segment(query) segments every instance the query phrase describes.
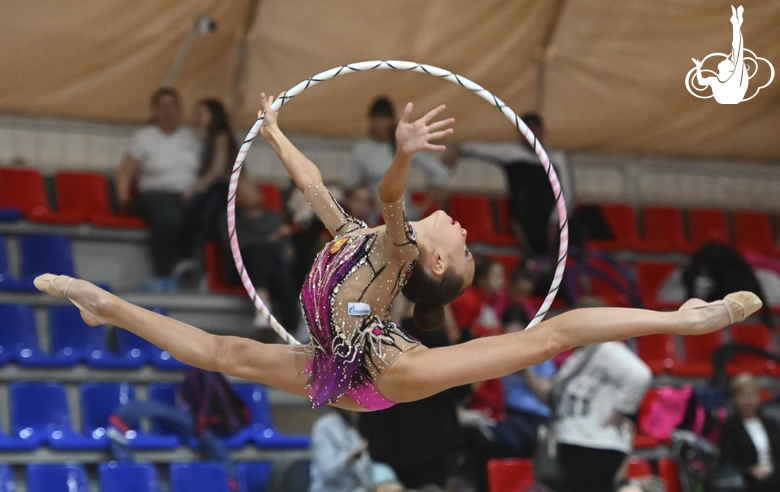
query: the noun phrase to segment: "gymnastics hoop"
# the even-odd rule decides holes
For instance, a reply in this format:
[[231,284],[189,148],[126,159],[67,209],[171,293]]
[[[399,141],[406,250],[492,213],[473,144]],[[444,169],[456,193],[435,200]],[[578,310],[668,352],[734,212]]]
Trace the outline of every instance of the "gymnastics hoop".
[[[473,92],[494,106],[516,126],[531,145],[545,169],[555,196],[559,220],[560,243],[557,264],[550,290],[538,312],[529,324],[527,329],[540,323],[549,310],[562,281],[568,250],[568,220],[566,207],[560,182],[545,150],[535,136],[513,110],[497,97],[476,83],[458,74],[433,66],[406,61],[387,60],[389,61],[370,61],[343,65],[320,73],[299,83],[284,93],[272,103],[272,110],[277,111],[291,99],[313,85],[345,74],[382,69],[421,72],[455,83]],[[271,327],[287,344],[300,345],[278,322],[271,314],[258,295],[246,271],[241,254],[235,224],[236,193],[240,174],[248,150],[263,124],[264,117],[260,117],[251,128],[240,149],[232,170],[229,186],[227,209],[227,218],[231,252],[242,282],[254,305],[267,319]]]

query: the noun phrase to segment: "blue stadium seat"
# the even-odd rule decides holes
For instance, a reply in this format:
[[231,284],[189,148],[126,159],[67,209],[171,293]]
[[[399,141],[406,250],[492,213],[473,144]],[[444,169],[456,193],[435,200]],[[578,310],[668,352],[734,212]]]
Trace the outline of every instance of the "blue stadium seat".
[[[6,451],[10,452],[17,451],[29,451],[34,449],[38,446],[35,442],[17,437],[8,435],[1,431],[0,432],[0,451]],[[0,492],[2,492],[3,488],[0,488]]]
[[113,354],[109,349],[106,331],[104,327],[91,327],[84,322],[78,309],[74,306],[67,306],[53,306],[48,308],[49,324],[52,356],[59,360],[68,361],[72,364],[80,362],[86,362],[95,367],[111,369],[128,369],[140,367],[144,362],[124,355]]
[[[122,329],[118,329],[116,333],[117,339],[117,345],[120,356],[124,356],[136,360],[141,360],[143,364],[151,362],[157,369],[182,371],[191,367],[179,361],[171,356],[168,352],[163,350],[144,339],[132,333]],[[165,315],[165,311],[160,309],[153,309],[153,311]]]
[[[112,462],[102,463],[99,468],[99,477],[100,489],[104,492],[160,492],[158,477],[155,467],[150,464],[110,461]],[[246,489],[247,492],[252,489]]]
[[0,207],[0,221],[5,222],[12,222],[20,220],[22,216],[21,212],[16,208],[4,207]]
[[284,435],[275,430],[273,425],[270,407],[265,386],[258,384],[238,384],[234,386],[239,396],[243,398],[248,405],[252,414],[250,426],[224,441],[227,446],[232,448],[244,446],[250,439],[259,446],[265,448],[308,448],[311,444],[310,436],[301,435]]
[[107,439],[105,432],[108,425],[108,419],[117,407],[135,399],[135,390],[129,383],[117,383],[105,382],[103,383],[82,383],[80,387],[82,422],[82,433],[90,437],[103,446],[107,444]]
[[[153,400],[173,406],[176,406],[176,395],[178,383],[156,382],[149,384],[149,398]],[[175,429],[171,426],[164,422],[152,420],[152,430],[153,434],[162,435],[178,435]]]
[[19,236],[19,246],[21,258],[21,280],[31,282],[35,277],[44,273],[54,273],[60,275],[67,275],[75,277],[75,272],[71,240],[65,236],[59,235],[49,235],[28,234]]
[[11,404],[11,426],[13,434],[38,446],[46,443],[55,449],[75,450],[86,449],[94,449],[98,447],[93,439],[82,436],[72,429],[65,389],[61,384],[52,382],[14,382],[9,385]]
[[13,361],[36,357],[45,357],[38,344],[37,329],[33,310],[30,306],[21,304],[0,304],[0,365]]
[[227,476],[224,467],[219,463],[208,461],[203,461],[199,462],[173,463],[170,466],[170,492],[200,492],[204,491],[217,492],[229,492],[227,481]]
[[86,471],[82,465],[74,464],[32,464],[27,466],[27,492],[89,492],[89,483]]
[[13,472],[10,467],[4,465],[0,465],[0,492],[14,492],[17,490],[15,486],[14,476]]
[[273,463],[269,461],[263,461],[259,462],[240,462],[237,468],[237,472],[239,485],[241,491],[261,492],[266,492],[267,487],[271,472]]
[[28,283],[21,282],[12,274],[8,258],[7,243],[6,238],[0,234],[0,290],[7,291],[34,291],[34,286]]

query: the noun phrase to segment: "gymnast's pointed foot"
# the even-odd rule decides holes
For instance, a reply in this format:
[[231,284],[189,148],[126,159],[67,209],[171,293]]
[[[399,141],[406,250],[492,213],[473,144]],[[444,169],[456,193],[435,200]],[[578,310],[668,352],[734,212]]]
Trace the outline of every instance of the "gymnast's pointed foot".
[[59,276],[47,273],[39,276],[34,279],[34,285],[39,290],[55,297],[67,297],[80,311],[83,319],[89,326],[96,326],[107,323],[104,319],[94,313],[97,309],[88,309],[83,306],[96,306],[98,299],[97,287],[88,282],[63,275]]
[[708,303],[700,299],[689,299],[678,311],[686,318],[679,334],[688,335],[704,334],[724,328],[733,323],[742,321],[762,307],[762,302],[755,294],[745,291],[728,294],[723,300]]

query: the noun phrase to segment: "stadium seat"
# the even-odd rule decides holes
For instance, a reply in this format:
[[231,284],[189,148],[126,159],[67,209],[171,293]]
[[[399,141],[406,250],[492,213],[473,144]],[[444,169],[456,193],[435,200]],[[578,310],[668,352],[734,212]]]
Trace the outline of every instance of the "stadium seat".
[[29,220],[40,222],[58,224],[77,224],[82,222],[86,219],[83,214],[77,214],[66,212],[53,212],[49,205],[43,175],[37,169],[19,168],[0,168],[0,207],[17,209]]
[[23,217],[21,213],[17,208],[7,207],[0,207],[0,222],[14,222],[19,220]]
[[682,492],[683,490],[679,477],[677,465],[671,458],[662,458],[658,460],[659,475],[664,481],[667,487],[666,492]]
[[716,349],[723,344],[723,331],[717,331],[708,334],[693,336],[686,336],[682,337],[683,344],[685,355],[684,359],[677,364],[672,369],[672,374],[683,377],[711,377],[713,374],[712,356]]
[[[177,371],[186,369],[190,366],[179,361],[171,356],[167,351],[163,350],[144,339],[124,329],[116,329],[116,335],[118,354],[119,357],[126,357],[135,361],[136,364],[152,363],[156,368],[164,370],[173,370]],[[154,308],[152,310],[161,314],[166,314],[164,310]]]
[[32,284],[28,282],[21,282],[15,277],[11,271],[7,247],[7,242],[5,237],[0,234],[0,290],[7,291],[34,291],[36,290]]
[[53,449],[74,450],[94,449],[100,447],[96,444],[94,439],[88,438],[77,433],[72,429],[65,388],[61,384],[53,382],[14,382],[9,385],[11,405],[11,427],[14,435],[32,442],[37,446],[48,443]]
[[720,242],[726,244],[731,244],[731,238],[727,218],[723,211],[714,209],[689,209],[688,216],[691,252],[695,252],[703,245],[710,242]]
[[[99,479],[100,489],[104,492],[160,492],[160,488],[156,468],[150,464],[112,461],[100,464],[99,469]],[[242,489],[248,492],[250,489]]]
[[448,200],[448,206],[449,214],[456,220],[468,231],[467,239],[469,243],[485,243],[497,246],[516,246],[517,242],[514,236],[497,232],[494,223],[492,207],[488,197],[480,195],[462,195],[452,194]]
[[247,295],[242,285],[230,285],[227,280],[224,269],[226,264],[224,260],[224,255],[226,254],[221,245],[215,242],[207,242],[204,246],[204,257],[208,287],[211,292],[215,293]]
[[674,271],[677,267],[674,263],[670,262],[656,261],[640,261],[636,263],[637,285],[640,297],[645,308],[656,310],[674,310],[678,308],[680,304],[662,301],[658,299],[658,292],[666,280]]
[[[273,463],[269,461],[262,461],[260,462],[240,462],[237,468],[239,487],[241,491],[262,492],[266,492],[269,479],[272,471]],[[1,488],[0,492],[3,492]]]
[[170,492],[200,492],[204,491],[217,492],[229,492],[227,481],[227,475],[223,466],[219,463],[208,461],[203,461],[199,462],[190,462],[172,463],[170,466]]
[[146,226],[145,222],[140,218],[113,214],[111,209],[106,180],[104,176],[98,173],[88,172],[60,171],[55,175],[58,211],[80,214],[93,224],[100,227],[131,228],[142,228]]
[[27,466],[27,492],[89,492],[89,481],[85,468],[81,465],[73,463],[67,464],[31,464]]
[[[179,383],[154,382],[149,385],[149,399],[150,399],[176,407],[176,394]],[[152,420],[152,433],[156,435],[177,435],[177,431],[164,422]]]
[[[0,464],[0,492],[15,492],[17,489],[15,485],[14,475],[12,470],[9,466]],[[248,488],[243,490],[249,490]]]
[[526,459],[506,458],[508,459],[492,459],[488,461],[487,468],[489,492],[524,492],[535,483],[532,460]]
[[251,426],[224,440],[227,446],[233,448],[240,447],[248,443],[250,439],[262,448],[308,448],[311,444],[310,437],[305,435],[283,435],[274,429],[270,407],[265,387],[259,384],[236,384],[234,387],[239,396],[244,399],[251,411]]
[[613,240],[591,240],[587,242],[588,246],[605,251],[630,250],[637,249],[640,242],[635,214],[633,207],[629,204],[617,203],[611,203],[607,204],[600,204],[599,208],[612,233]]
[[[764,324],[741,324],[730,327],[731,341],[734,343],[753,346],[771,353],[776,353],[773,347],[771,332]],[[750,354],[735,354],[727,365],[727,372],[732,377],[745,372],[758,376],[770,372],[777,372],[777,365],[773,362],[759,356]]]
[[758,211],[735,211],[732,216],[734,222],[735,236],[735,245],[740,249],[747,250],[751,250],[768,255],[774,255],[778,253],[776,246],[770,217],[767,213]]
[[621,266],[625,273],[625,265],[618,266],[607,261],[595,258],[588,260],[588,267],[595,272],[588,275],[587,279],[590,294],[604,301],[608,306],[619,307],[632,307],[632,302],[630,294],[632,290],[632,286],[628,279],[621,273]]
[[117,407],[135,399],[135,390],[129,383],[100,382],[81,383],[80,389],[82,421],[82,433],[96,441],[96,445],[103,446],[107,444],[106,431],[110,415],[114,412]]
[[19,248],[21,260],[21,280],[31,284],[34,278],[45,273],[53,273],[75,277],[75,271],[72,245],[70,239],[62,235],[48,235],[27,234],[19,236]]
[[673,336],[669,334],[655,334],[637,338],[636,343],[638,355],[650,368],[655,376],[673,369],[678,362],[675,340]]
[[29,305],[15,304],[0,304],[0,365],[13,361],[19,361],[30,358],[46,357],[41,350],[38,341],[37,326],[33,310]]
[[628,461],[627,476],[630,478],[638,478],[653,475],[652,469],[649,462],[645,459],[634,456],[631,456]]
[[263,183],[259,185],[262,197],[263,208],[273,211],[284,217],[284,204],[281,190],[274,183]]
[[685,238],[683,219],[681,211],[675,207],[665,206],[646,206],[641,209],[643,228],[643,237],[637,249],[644,252],[690,252],[690,247]]

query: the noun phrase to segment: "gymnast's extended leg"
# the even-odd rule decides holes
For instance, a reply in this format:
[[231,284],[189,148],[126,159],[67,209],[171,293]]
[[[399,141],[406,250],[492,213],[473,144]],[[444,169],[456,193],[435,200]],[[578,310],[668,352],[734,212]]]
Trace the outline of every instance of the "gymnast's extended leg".
[[477,339],[463,344],[433,349],[418,347],[407,352],[385,371],[377,383],[377,388],[388,399],[397,402],[418,400],[452,387],[500,377],[539,363],[573,347],[660,333],[687,335],[703,334],[724,328],[734,320],[738,321],[760,308],[761,304],[755,294],[739,293],[735,299],[745,307],[729,300],[704,306],[704,301],[691,299],[683,307],[705,306],[697,309],[683,309],[673,312],[659,312],[647,310],[619,308],[594,308],[573,310],[545,321],[536,327],[525,331]]
[[[289,345],[264,344],[247,338],[214,335],[179,321],[160,315],[127,302],[86,281],[47,274],[37,278],[34,283],[38,289],[57,297],[67,296],[80,308],[85,321],[93,327],[103,322],[126,329],[167,351],[178,360],[197,367],[255,381],[300,396],[308,397],[306,368],[308,364],[308,358],[305,353],[295,352]],[[365,409],[345,395],[335,406],[359,411]]]

